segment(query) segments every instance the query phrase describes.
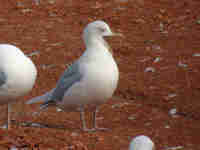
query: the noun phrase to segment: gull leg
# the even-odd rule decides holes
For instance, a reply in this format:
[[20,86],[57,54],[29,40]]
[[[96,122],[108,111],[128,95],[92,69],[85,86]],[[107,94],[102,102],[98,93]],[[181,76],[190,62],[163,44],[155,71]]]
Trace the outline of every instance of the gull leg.
[[82,122],[82,127],[83,131],[89,132],[90,131],[95,131],[95,129],[93,128],[91,129],[87,128],[85,118],[85,113],[84,106],[82,106],[80,112],[80,118]]
[[99,130],[104,131],[109,130],[109,128],[102,128],[98,127],[96,120],[97,116],[97,114],[99,111],[97,106],[95,110],[93,113],[93,125],[95,130]]
[[7,129],[10,130],[11,128],[11,103],[8,103],[7,108]]
[[35,112],[32,113],[33,116],[38,116],[47,109],[49,105],[47,104],[41,104],[39,110]]
[[48,108],[44,108],[40,107],[41,108],[37,111],[32,113],[33,116],[38,116]]

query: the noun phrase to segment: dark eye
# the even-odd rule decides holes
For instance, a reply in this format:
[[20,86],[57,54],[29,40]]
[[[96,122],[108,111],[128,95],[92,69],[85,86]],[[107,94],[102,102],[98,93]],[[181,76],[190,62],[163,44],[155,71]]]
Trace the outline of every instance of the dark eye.
[[99,28],[100,32],[105,32],[107,30],[104,28]]

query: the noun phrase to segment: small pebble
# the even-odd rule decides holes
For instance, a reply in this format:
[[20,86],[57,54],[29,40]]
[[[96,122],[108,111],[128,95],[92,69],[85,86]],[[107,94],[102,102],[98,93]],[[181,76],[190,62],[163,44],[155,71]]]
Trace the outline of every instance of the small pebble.
[[22,13],[27,13],[32,11],[32,9],[28,8],[23,9],[22,10],[21,9]]
[[37,123],[32,123],[31,126],[36,127],[41,127],[41,125]]
[[137,23],[145,23],[145,20],[141,18],[137,19],[134,21]]
[[37,50],[29,54],[26,55],[29,57],[33,57],[31,56],[39,55],[40,51],[37,51]]
[[48,44],[51,46],[60,46],[64,43],[58,42],[56,43]]
[[155,68],[151,67],[147,67],[144,72],[155,72]]
[[35,4],[35,5],[39,5],[40,4],[40,0],[33,0]]
[[144,43],[147,44],[151,44],[155,42],[154,40],[145,40]]
[[24,3],[20,2],[22,1],[17,1],[16,5],[19,9],[20,8],[24,7]]
[[7,129],[7,124],[2,125],[4,126],[0,126],[1,129]]
[[114,104],[110,107],[115,108],[119,108],[124,106],[125,105],[129,105],[129,103],[125,102],[124,103],[120,103]]
[[165,30],[165,31],[160,32],[163,34],[168,34],[169,32]]
[[181,67],[185,68],[189,66],[188,65],[183,63],[179,61],[178,66]]
[[152,125],[152,123],[150,122],[148,122],[143,125],[148,126]]
[[165,24],[161,23],[160,23],[159,27],[160,25],[160,30],[161,32],[164,31],[164,25]]
[[183,149],[185,147],[181,146],[175,146],[173,147],[169,147],[165,149],[167,150],[174,150]]
[[146,57],[140,60],[138,61],[142,62],[145,62],[151,60],[151,57]]
[[177,94],[176,93],[172,93],[167,95],[169,96],[167,97],[172,98],[177,96]]
[[172,108],[169,112],[170,115],[175,115],[177,113],[177,109],[176,108]]
[[58,15],[56,13],[50,12],[49,15],[51,17],[56,17]]
[[160,61],[162,59],[160,57],[156,57],[153,62],[156,63]]
[[117,2],[124,3],[128,2],[128,0],[114,0]]
[[168,129],[171,127],[168,125],[166,125],[165,128]]
[[200,24],[200,20],[197,20],[196,23],[199,24]]
[[166,10],[164,9],[160,9],[160,13],[162,14],[166,13]]
[[63,110],[59,108],[56,108],[57,113],[58,112],[62,112]]
[[8,150],[19,150],[17,147],[13,146]]
[[154,50],[161,50],[161,47],[158,45],[153,45],[152,48]]
[[130,120],[135,120],[137,118],[133,115],[132,115],[127,118]]
[[198,57],[200,56],[200,53],[196,53],[191,56]]
[[71,135],[72,137],[76,137],[80,135],[76,132],[72,132]]
[[41,68],[45,70],[45,69],[49,69],[56,66],[56,64],[41,64],[41,66],[40,64]]
[[48,0],[48,3],[51,4],[55,4],[56,1],[54,0]]

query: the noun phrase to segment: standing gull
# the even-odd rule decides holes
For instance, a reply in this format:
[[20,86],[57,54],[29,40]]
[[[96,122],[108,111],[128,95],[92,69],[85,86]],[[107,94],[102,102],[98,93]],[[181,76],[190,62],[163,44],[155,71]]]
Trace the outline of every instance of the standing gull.
[[155,146],[151,139],[149,137],[142,135],[135,137],[131,142],[129,149],[130,150],[155,150]]
[[36,67],[35,66],[31,60],[26,56],[24,54],[20,49],[14,46],[7,44],[0,44],[0,104],[8,104],[8,130],[10,127],[10,119],[11,103],[16,101],[16,98],[22,96],[26,94],[32,89],[36,79],[37,73]]
[[[94,131],[97,129],[101,130],[106,128],[98,128],[96,122],[96,117],[98,110],[98,106],[106,102],[110,98],[111,98],[116,88],[118,83],[119,73],[117,65],[112,55],[111,50],[108,44],[103,37],[108,36],[119,36],[122,34],[112,32],[108,25],[102,21],[95,21],[88,24],[83,33],[83,37],[86,49],[82,56],[69,67],[63,74],[57,83],[55,88],[41,96],[39,96],[28,101],[27,104],[31,104],[37,102],[43,102],[40,108],[45,108],[48,106],[57,106],[66,111],[80,111],[80,116],[82,123],[82,127],[84,131]],[[95,110],[93,113],[93,128],[89,129],[86,126],[84,110],[87,104],[92,104],[95,106]]]

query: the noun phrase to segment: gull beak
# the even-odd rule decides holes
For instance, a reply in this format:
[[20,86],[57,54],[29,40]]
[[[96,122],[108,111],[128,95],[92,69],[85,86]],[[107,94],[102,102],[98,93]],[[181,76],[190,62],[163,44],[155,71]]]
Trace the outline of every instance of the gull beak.
[[124,35],[122,33],[112,32],[112,36],[117,36],[124,37]]

